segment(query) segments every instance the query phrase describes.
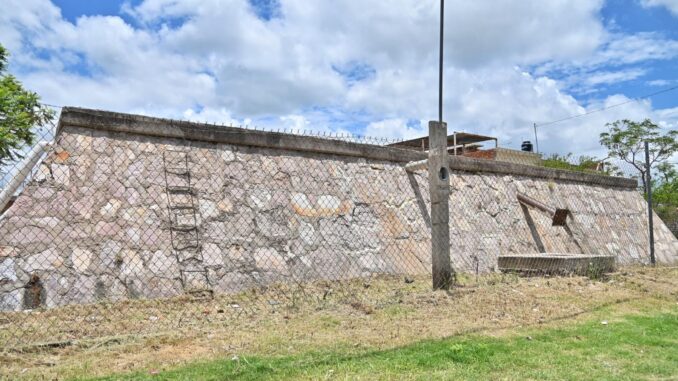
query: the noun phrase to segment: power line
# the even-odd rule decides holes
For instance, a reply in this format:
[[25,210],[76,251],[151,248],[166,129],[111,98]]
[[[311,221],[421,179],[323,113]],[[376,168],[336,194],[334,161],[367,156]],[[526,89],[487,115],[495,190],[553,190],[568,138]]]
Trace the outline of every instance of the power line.
[[444,0],[440,0],[440,26],[439,49],[439,100],[438,104],[439,110],[439,123],[443,123],[443,66],[444,30]]
[[632,99],[616,104],[593,110],[580,114],[574,115],[560,119],[540,124],[536,124],[536,127],[546,126],[577,118],[600,112],[613,108],[635,102],[655,96],[664,93],[678,89],[678,85],[671,87],[639,97]]

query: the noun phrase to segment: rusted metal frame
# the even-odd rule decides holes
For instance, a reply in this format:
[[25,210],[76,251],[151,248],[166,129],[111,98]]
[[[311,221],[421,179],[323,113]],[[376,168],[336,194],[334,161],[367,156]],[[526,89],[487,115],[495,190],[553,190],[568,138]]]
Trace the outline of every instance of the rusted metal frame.
[[569,209],[553,208],[547,205],[524,194],[518,193],[517,198],[520,203],[526,206],[532,207],[541,211],[547,214],[551,217],[552,221],[552,226],[565,226],[566,224],[567,218],[570,213]]

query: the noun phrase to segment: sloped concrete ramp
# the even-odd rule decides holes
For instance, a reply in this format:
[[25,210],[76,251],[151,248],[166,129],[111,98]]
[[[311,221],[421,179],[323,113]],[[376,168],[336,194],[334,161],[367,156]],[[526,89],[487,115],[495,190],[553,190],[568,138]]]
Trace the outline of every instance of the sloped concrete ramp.
[[566,274],[585,275],[600,274],[614,271],[615,267],[615,257],[611,255],[573,254],[549,253],[542,253],[538,254],[522,254],[500,255],[498,258],[498,267],[501,272],[517,272],[523,274]]

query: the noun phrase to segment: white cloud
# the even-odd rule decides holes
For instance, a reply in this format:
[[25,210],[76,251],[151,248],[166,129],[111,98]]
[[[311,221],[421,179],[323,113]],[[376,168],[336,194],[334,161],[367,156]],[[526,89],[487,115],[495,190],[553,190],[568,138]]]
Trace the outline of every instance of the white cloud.
[[[406,138],[427,133],[425,121],[437,116],[437,0],[404,0],[360,2],[350,0],[323,2],[281,0],[281,19],[259,20],[246,0],[146,0],[137,6],[124,6],[125,15],[136,20],[132,26],[119,17],[101,16],[79,17],[74,24],[62,18],[58,8],[47,0],[4,0],[11,12],[0,13],[0,40],[12,50],[13,68],[27,86],[39,92],[46,102],[229,124],[255,124],[261,128],[351,132],[361,134]],[[676,58],[678,43],[653,33],[630,35],[607,32],[598,17],[603,0],[505,1],[447,1],[445,115],[451,130],[463,130],[499,136],[500,143],[519,147],[520,141],[532,138],[532,123],[552,120],[589,110],[599,105],[582,105],[566,92],[575,87],[586,88],[642,77],[644,68],[615,68],[617,64],[630,65],[651,60]],[[597,148],[597,134],[606,121],[625,115],[630,117],[653,116],[672,124],[676,116],[653,111],[650,104],[637,104],[544,129],[539,146],[550,151],[591,151]],[[374,73],[356,82],[345,78],[334,68],[349,68],[358,65]],[[553,70],[568,74],[564,81],[548,78]],[[538,67],[532,76],[519,67]]]
[[615,71],[599,71],[585,77],[582,81],[591,86],[595,86],[603,84],[620,83],[638,78],[646,74],[646,70],[637,68],[629,69]]
[[428,134],[426,127],[427,125],[425,121],[420,121],[415,124],[408,124],[408,120],[398,119],[388,119],[370,123],[366,128],[364,133],[368,136],[382,138],[405,139],[403,140],[419,137]]
[[644,6],[648,7],[657,6],[663,6],[667,8],[671,13],[677,16],[678,16],[678,0],[642,0],[641,2]]

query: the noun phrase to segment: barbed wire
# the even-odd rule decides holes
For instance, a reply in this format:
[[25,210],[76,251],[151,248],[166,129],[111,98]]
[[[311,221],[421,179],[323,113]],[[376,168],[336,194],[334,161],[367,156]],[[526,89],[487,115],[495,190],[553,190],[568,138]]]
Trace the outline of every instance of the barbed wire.
[[[184,119],[162,118],[172,122],[183,122],[207,124],[208,125],[242,129],[254,131],[261,131],[281,133],[293,135],[306,136],[361,144],[380,145],[387,145],[401,142],[405,139],[400,138],[382,137],[362,135],[344,131],[322,131],[309,129],[270,127],[264,127],[255,125],[243,124],[234,124],[232,121],[227,124],[224,122],[214,122],[198,120],[193,120],[189,118]],[[42,102],[41,105],[59,109],[66,107]]]

